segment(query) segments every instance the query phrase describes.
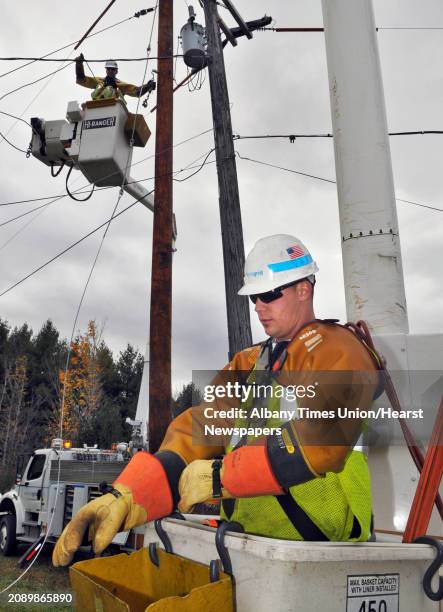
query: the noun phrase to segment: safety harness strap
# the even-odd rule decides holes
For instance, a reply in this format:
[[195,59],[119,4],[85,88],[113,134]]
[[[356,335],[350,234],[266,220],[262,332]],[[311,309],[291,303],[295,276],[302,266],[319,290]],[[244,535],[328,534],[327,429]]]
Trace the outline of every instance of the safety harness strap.
[[286,495],[275,496],[275,498],[278,502],[290,521],[300,534],[305,541],[329,541],[329,539],[310,518],[295,500],[291,494],[287,493]]

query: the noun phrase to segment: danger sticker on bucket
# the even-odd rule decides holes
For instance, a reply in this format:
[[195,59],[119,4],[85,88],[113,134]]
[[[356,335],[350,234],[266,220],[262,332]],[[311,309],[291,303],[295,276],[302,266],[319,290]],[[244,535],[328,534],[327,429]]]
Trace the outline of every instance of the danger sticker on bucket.
[[83,129],[92,129],[110,127],[114,126],[116,122],[116,117],[114,116],[112,117],[108,117],[100,119],[91,119],[83,121]]
[[368,575],[353,575],[347,576],[347,603],[346,612],[399,612],[399,574],[370,574]]

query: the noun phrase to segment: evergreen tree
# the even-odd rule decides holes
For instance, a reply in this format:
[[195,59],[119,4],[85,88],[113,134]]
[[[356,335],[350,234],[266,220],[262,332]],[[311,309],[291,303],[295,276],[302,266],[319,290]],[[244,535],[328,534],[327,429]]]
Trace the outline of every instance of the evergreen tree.
[[125,350],[120,352],[120,356],[117,362],[117,370],[119,378],[119,401],[120,413],[123,423],[127,417],[134,418],[136,411],[137,404],[141,381],[143,370],[143,358],[137,350],[129,343]]
[[59,333],[51,320],[47,320],[38,333],[32,340],[32,345],[29,357],[29,378],[28,382],[29,392],[29,400],[32,407],[32,426],[36,436],[33,436],[31,450],[46,445],[49,441],[48,436],[51,425],[59,423],[60,393],[59,371],[64,368],[67,355],[67,343],[59,340]]
[[173,409],[173,416],[175,417],[190,407],[202,403],[203,397],[200,391],[193,382],[183,385],[183,387],[173,402],[172,411]]

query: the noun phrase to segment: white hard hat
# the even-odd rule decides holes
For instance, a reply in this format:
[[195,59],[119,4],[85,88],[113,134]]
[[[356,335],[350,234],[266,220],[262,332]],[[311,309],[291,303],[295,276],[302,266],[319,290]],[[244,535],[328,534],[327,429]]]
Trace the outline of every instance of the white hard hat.
[[118,65],[116,61],[112,60],[107,60],[105,64],[105,68],[113,68],[118,70]]
[[314,275],[318,270],[317,265],[304,245],[298,238],[290,235],[280,234],[266,237],[257,241],[246,260],[245,266],[244,285],[238,292],[239,295],[250,295],[263,293],[282,286]]

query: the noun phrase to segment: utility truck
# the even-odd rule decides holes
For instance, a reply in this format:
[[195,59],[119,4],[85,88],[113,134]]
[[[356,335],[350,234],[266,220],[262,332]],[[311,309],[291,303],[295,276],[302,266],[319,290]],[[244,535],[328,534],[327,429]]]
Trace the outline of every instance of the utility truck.
[[[80,508],[88,502],[101,495],[107,483],[111,483],[123,469],[128,459],[128,443],[119,443],[114,450],[99,449],[96,444],[92,447],[72,448],[70,442],[55,437],[50,448],[36,449],[25,466],[25,457],[19,458],[15,487],[0,496],[0,550],[3,555],[11,555],[15,550],[17,542],[31,543],[29,552],[24,555],[30,559],[38,551],[45,536],[47,541],[54,543],[60,535],[66,525]],[[117,535],[113,544],[126,544],[128,533]]]

